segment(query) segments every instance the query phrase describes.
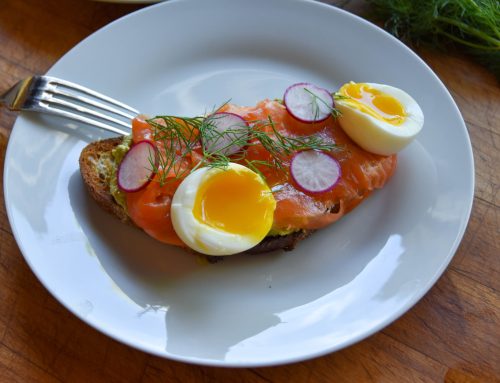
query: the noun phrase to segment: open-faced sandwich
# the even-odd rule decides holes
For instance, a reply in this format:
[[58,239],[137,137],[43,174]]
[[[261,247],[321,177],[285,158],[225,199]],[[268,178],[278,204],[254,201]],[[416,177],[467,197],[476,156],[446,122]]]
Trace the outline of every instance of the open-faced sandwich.
[[222,256],[245,252],[260,253],[281,249],[290,250],[311,233],[335,222],[358,205],[376,189],[382,188],[395,172],[398,152],[414,138],[423,125],[423,114],[416,102],[408,94],[394,87],[377,84],[350,82],[333,93],[309,83],[294,84],[287,89],[282,100],[264,100],[251,107],[242,107],[226,103],[207,116],[191,117],[159,116],[152,118],[139,116],[132,121],[132,132],[130,136],[109,139],[92,143],[83,150],[80,157],[80,170],[90,194],[101,206],[124,222],[133,223],[152,237],[167,244],[184,247],[206,255]]

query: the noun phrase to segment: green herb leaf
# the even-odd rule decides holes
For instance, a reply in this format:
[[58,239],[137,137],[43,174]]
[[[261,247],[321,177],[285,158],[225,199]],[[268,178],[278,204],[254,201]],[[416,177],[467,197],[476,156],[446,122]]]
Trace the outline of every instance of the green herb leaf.
[[372,4],[373,15],[377,18],[385,21],[385,27],[389,32],[407,42],[417,45],[426,45],[441,49],[451,46],[464,50],[490,69],[500,81],[500,1],[494,0],[366,0]]
[[[284,164],[286,157],[299,150],[319,150],[326,151],[341,150],[336,145],[317,136],[289,137],[279,131],[270,117],[265,121],[251,121],[247,127],[239,125],[221,132],[210,123],[210,119],[203,116],[193,117],[166,116],[157,116],[147,121],[153,128],[154,140],[160,143],[160,149],[158,153],[158,166],[154,165],[155,161],[150,161],[154,171],[158,176],[161,185],[171,179],[180,179],[201,166],[206,166],[214,168],[226,168],[230,162],[244,162],[250,168],[264,177],[258,167],[264,166],[286,171]],[[244,147],[261,144],[271,157],[270,161],[246,159],[246,153]],[[202,159],[192,170],[181,167],[181,160],[191,154],[195,150],[201,150]],[[224,154],[225,149],[233,145],[241,146],[241,150],[229,156]],[[219,142],[225,142],[223,148],[215,145]],[[213,152],[210,147],[218,147]],[[210,142],[207,149],[205,143]]]

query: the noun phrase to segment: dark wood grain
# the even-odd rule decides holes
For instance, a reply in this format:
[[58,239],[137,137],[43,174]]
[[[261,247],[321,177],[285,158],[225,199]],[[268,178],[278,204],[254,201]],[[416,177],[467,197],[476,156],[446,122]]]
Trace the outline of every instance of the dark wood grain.
[[[312,360],[279,367],[248,369],[231,369],[194,366],[154,357],[116,342],[89,327],[67,311],[46,291],[27,266],[14,240],[5,209],[2,189],[0,189],[0,382],[249,382],[432,382],[467,383],[500,381],[500,259],[500,170],[500,90],[494,77],[483,68],[460,55],[426,51],[417,51],[443,81],[456,101],[467,124],[475,155],[476,187],[472,215],[463,240],[448,269],[431,290],[413,309],[387,328],[362,342],[335,353]],[[43,73],[74,45],[105,24],[141,7],[137,5],[110,4],[75,0],[2,0],[0,8],[0,93],[19,79],[35,73]],[[15,119],[14,113],[0,109],[0,181],[3,181],[3,162],[10,132]],[[346,9],[356,13],[363,12],[367,5],[360,1],[328,1],[332,3],[346,3]]]

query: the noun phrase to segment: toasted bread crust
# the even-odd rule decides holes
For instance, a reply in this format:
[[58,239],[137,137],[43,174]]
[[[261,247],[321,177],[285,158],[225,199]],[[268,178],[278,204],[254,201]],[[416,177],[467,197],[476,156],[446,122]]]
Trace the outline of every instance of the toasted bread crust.
[[118,137],[94,142],[86,146],[81,153],[79,160],[80,170],[83,179],[88,191],[92,197],[103,209],[112,214],[125,223],[132,223],[125,211],[120,205],[116,203],[113,196],[111,195],[109,185],[103,175],[99,173],[96,163],[103,154],[109,154],[111,150],[122,142],[122,138]]
[[[103,174],[100,174],[97,165],[100,157],[104,155],[109,155],[113,149],[122,142],[122,138],[118,137],[109,139],[93,142],[86,146],[81,153],[79,160],[80,171],[85,184],[92,198],[106,211],[115,216],[124,223],[133,224],[126,212],[114,199],[110,192],[109,185]],[[314,231],[308,230],[303,230],[286,235],[265,237],[267,238],[245,253],[252,254],[266,253],[281,249],[289,251],[294,249],[297,243],[309,236]]]
[[257,254],[270,252],[282,249],[286,251],[292,251],[300,241],[306,238],[314,232],[313,230],[302,230],[300,231],[294,232],[287,235],[277,236],[271,236],[267,237],[256,246],[246,251],[247,254]]

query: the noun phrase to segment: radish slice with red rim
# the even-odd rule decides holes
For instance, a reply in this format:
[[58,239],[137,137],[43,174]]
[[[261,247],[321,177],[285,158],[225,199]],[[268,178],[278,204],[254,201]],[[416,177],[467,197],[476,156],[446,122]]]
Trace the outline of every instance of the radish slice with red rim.
[[241,150],[247,144],[249,135],[248,126],[245,120],[237,114],[224,112],[219,112],[211,115],[206,118],[205,123],[206,128],[202,135],[202,141],[205,151],[212,154],[218,153],[222,155],[227,156],[234,154]]
[[296,153],[292,159],[290,167],[291,176],[297,185],[304,191],[310,193],[321,193],[331,190],[339,180],[341,175],[341,167],[337,160],[323,152],[314,150],[307,150]]
[[290,86],[286,89],[283,100],[286,108],[293,117],[303,122],[310,123],[323,121],[329,117],[334,107],[334,101],[331,93],[327,90],[310,83],[298,83]]
[[140,190],[146,186],[151,180],[155,169],[158,165],[158,159],[157,150],[154,144],[150,141],[144,140],[133,145],[126,154],[120,164],[117,173],[117,183],[120,190],[127,192],[135,192]]

